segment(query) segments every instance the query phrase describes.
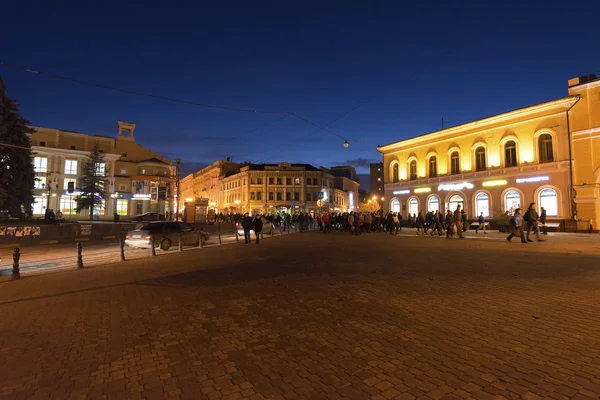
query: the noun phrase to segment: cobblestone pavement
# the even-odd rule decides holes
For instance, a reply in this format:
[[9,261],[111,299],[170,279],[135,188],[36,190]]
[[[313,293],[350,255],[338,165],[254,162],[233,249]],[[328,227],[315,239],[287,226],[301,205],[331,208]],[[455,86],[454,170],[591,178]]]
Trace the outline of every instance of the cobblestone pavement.
[[113,399],[276,399],[549,398],[600,398],[600,243],[597,237],[549,237],[545,243],[509,243],[499,240],[449,240],[431,237],[309,233],[271,238],[260,245],[229,245],[97,267],[38,275],[0,283],[0,398]]

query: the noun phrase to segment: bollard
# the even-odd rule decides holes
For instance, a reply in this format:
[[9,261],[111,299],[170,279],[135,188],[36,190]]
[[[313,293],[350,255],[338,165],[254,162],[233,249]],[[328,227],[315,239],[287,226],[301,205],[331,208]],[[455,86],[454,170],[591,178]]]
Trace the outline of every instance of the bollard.
[[199,239],[198,246],[199,248],[203,248],[203,236],[201,231],[199,231],[199,237],[198,241]]
[[154,238],[152,235],[150,239],[151,243],[151,254],[152,256],[156,256],[156,251]]
[[180,232],[178,236],[179,241],[178,246],[178,251],[181,252],[183,251],[183,236],[181,232]]
[[20,270],[19,266],[20,254],[20,250],[19,248],[15,248],[13,254],[13,263],[12,278],[13,280],[20,279]]
[[124,246],[125,248],[125,243],[124,239],[120,239],[120,257],[121,261],[125,261],[125,253]]
[[82,246],[81,242],[77,242],[77,268],[82,269],[80,268],[84,268],[82,254]]
[[221,232],[220,225],[220,221],[218,224],[218,245],[220,246],[222,245]]

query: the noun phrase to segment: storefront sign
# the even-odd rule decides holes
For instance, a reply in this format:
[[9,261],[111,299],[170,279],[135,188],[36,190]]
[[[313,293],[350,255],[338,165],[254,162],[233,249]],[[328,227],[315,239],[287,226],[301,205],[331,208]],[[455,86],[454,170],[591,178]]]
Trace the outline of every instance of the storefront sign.
[[138,193],[134,193],[132,197],[136,200],[150,200],[151,198],[151,194]]
[[482,183],[482,186],[485,187],[490,187],[506,185],[508,184],[507,180],[492,180],[490,181],[486,181]]
[[418,194],[419,193],[426,193],[431,192],[431,188],[429,187],[425,187],[421,188],[418,188],[414,189],[414,193]]
[[91,236],[92,229],[92,225],[80,225],[80,234],[83,236]]
[[531,183],[547,181],[550,179],[548,176],[536,176],[538,177],[518,178],[516,179],[516,183]]
[[393,192],[394,195],[400,195],[409,194],[410,192],[410,190],[398,190]]
[[461,182],[463,183],[447,184],[442,184],[438,186],[438,191],[458,191],[464,189],[473,189],[474,187],[475,186],[471,183],[467,182]]

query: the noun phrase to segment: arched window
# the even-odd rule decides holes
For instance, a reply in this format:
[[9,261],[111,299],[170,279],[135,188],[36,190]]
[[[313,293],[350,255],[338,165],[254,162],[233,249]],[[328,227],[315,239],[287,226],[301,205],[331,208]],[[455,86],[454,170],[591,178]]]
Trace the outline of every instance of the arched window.
[[429,197],[428,202],[427,208],[428,212],[433,212],[438,211],[440,210],[439,203],[439,198],[436,196],[434,195]]
[[481,171],[486,170],[486,158],[485,149],[482,145],[475,150],[475,157],[476,169],[477,171]]
[[538,140],[539,148],[539,163],[549,162],[554,162],[553,147],[553,143],[552,136],[546,133],[539,136]]
[[391,211],[395,213],[399,213],[401,208],[400,202],[398,199],[394,198],[391,202]]
[[437,159],[435,156],[431,156],[429,159],[429,177],[436,177],[437,175]]
[[399,166],[397,163],[393,165],[393,182],[398,182],[399,180]]
[[538,211],[541,215],[541,209],[544,208],[547,216],[558,216],[558,197],[556,191],[552,189],[543,189],[539,194],[538,202],[540,207]]
[[464,209],[464,200],[462,196],[458,195],[453,195],[450,199],[448,205],[448,209],[452,211],[452,212],[456,211],[456,210],[459,204],[461,207],[461,209]]
[[489,208],[490,210],[489,201],[489,197],[486,193],[482,192],[478,194],[477,195],[475,199],[476,213],[475,218],[479,217],[482,212],[484,217],[489,217],[490,215]]
[[460,160],[459,153],[454,151],[451,155],[451,174],[459,174],[460,172]]
[[516,209],[521,207],[521,197],[519,192],[512,190],[506,192],[504,198],[505,207],[505,211],[511,214],[513,214]]
[[517,159],[516,144],[513,140],[506,142],[505,147],[505,166],[508,167],[512,167],[517,166]]
[[413,197],[409,200],[409,204],[408,211],[410,215],[418,214],[419,212],[419,204],[418,199]]
[[417,178],[417,162],[414,160],[413,159],[410,163],[409,170],[409,174],[410,180],[416,180]]

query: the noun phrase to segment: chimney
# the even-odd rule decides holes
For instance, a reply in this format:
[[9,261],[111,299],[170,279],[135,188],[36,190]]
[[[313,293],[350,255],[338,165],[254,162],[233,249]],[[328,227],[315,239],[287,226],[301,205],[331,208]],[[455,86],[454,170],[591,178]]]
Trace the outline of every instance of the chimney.
[[569,88],[594,81],[598,78],[595,74],[589,74],[579,77],[573,78],[568,80],[568,86]]

